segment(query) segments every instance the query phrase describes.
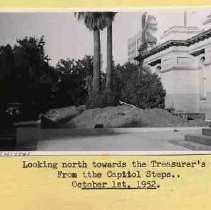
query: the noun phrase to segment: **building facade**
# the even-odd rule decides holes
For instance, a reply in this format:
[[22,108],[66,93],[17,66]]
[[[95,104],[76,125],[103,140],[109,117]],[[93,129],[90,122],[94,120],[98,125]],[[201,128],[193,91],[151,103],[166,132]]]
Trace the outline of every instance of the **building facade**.
[[206,113],[206,119],[211,120],[211,14],[204,23],[204,28],[200,29],[195,27],[175,26],[164,32],[164,33],[161,37],[161,44],[136,57],[136,60],[140,62],[144,60],[144,64],[150,67],[152,71],[156,72],[160,77],[163,85],[166,91],[166,97],[165,102],[166,108],[172,108],[181,112],[202,113]]

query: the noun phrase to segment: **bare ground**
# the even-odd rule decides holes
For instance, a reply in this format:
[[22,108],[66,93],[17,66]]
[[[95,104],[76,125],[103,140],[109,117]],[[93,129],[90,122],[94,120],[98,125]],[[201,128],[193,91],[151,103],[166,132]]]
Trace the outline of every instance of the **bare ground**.
[[206,126],[209,124],[201,120],[186,120],[175,116],[171,114],[167,111],[162,109],[157,108],[153,109],[141,109],[128,106],[125,105],[123,106],[100,108],[86,110],[77,116],[68,121],[67,125],[74,128],[94,128],[96,124],[101,124],[105,127],[109,128],[116,127],[177,127],[202,126]]

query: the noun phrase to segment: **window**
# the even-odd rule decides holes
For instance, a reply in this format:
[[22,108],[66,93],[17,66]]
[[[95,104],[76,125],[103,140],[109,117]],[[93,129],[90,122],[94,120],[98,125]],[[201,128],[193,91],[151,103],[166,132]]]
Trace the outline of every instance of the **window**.
[[206,68],[204,64],[205,60],[205,58],[206,57],[202,56],[199,61],[201,65],[201,85],[200,98],[201,102],[206,102]]

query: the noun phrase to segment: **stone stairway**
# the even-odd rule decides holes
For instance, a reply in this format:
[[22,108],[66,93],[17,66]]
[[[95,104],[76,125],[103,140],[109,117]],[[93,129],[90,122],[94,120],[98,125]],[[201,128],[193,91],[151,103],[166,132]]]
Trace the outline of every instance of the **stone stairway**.
[[198,135],[185,135],[185,141],[192,142],[199,144],[211,146],[211,129],[210,127],[208,128],[202,128],[202,134]]

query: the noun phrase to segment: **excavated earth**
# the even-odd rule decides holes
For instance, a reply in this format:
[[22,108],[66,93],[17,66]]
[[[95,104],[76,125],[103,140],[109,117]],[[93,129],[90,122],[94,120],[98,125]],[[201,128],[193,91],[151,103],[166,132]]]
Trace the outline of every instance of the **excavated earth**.
[[171,114],[167,111],[162,109],[157,108],[153,109],[140,109],[125,105],[114,107],[99,108],[91,109],[82,111],[77,114],[71,116],[73,116],[65,125],[74,128],[93,128],[97,125],[101,125],[106,128],[131,127],[178,127],[201,126],[205,126],[208,124],[202,120],[186,120],[180,117],[175,116]]

